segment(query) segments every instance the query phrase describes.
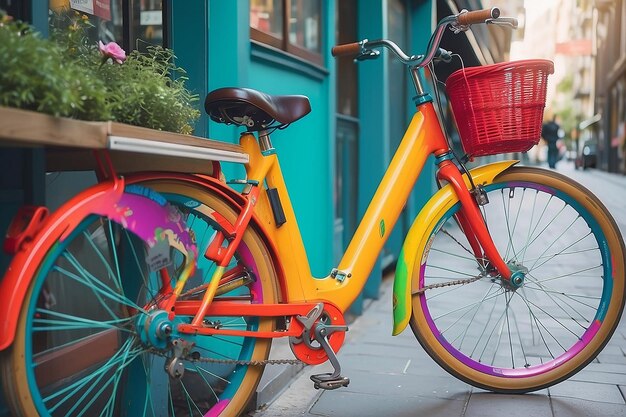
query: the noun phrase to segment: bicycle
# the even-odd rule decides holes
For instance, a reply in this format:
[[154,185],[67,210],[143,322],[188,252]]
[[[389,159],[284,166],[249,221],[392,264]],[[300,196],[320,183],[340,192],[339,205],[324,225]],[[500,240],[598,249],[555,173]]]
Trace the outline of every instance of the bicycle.
[[[440,21],[424,55],[408,56],[389,40],[366,41],[334,47],[334,54],[374,59],[383,47],[409,67],[416,90],[416,112],[400,145],[339,265],[325,278],[313,279],[270,133],[305,116],[311,110],[306,96],[271,96],[241,87],[215,90],[208,95],[204,106],[213,120],[247,127],[239,141],[250,158],[240,193],[215,177],[174,173],[140,173],[123,178],[117,175],[103,153],[99,172],[102,182],[78,195],[49,217],[43,208],[26,210],[16,222],[7,245],[16,253],[0,287],[3,330],[0,341],[4,395],[15,415],[236,415],[242,412],[255,390],[268,358],[272,338],[287,337],[296,359],[309,365],[330,361],[334,372],[312,376],[315,388],[334,389],[349,385],[336,356],[348,329],[343,314],[359,294],[429,155],[435,156],[440,187],[413,222],[399,257],[394,284],[394,336],[409,326],[430,356],[452,375],[475,386],[497,392],[520,393],[546,388],[573,375],[594,359],[611,337],[624,307],[625,253],[623,240],[610,214],[592,193],[558,173],[502,161],[470,170],[451,152],[430,94],[425,92],[418,72],[437,58],[450,59],[438,44],[447,26],[460,31],[479,23],[515,25],[514,19],[500,17],[496,8],[453,15]],[[511,110],[512,124],[495,118],[506,110],[496,105],[483,109],[491,116],[479,115],[478,105],[453,100],[453,108],[467,153],[474,156],[529,149],[538,138],[536,123],[514,124],[528,116],[541,122],[547,75],[553,70],[550,61],[533,61],[511,69],[511,64],[464,70],[448,82],[448,94],[488,91],[495,83],[488,75],[499,74],[519,87],[530,84],[533,106],[525,99]],[[473,134],[470,127],[493,117],[496,127],[512,126],[516,134]],[[454,81],[479,83],[455,88]]]

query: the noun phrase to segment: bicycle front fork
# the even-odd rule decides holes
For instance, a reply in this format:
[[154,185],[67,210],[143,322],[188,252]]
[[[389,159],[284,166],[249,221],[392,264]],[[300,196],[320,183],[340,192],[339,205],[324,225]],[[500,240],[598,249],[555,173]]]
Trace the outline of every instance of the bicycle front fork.
[[477,199],[473,196],[465,182],[461,173],[454,163],[450,160],[444,160],[439,163],[439,169],[437,173],[437,179],[445,181],[451,185],[458,197],[462,207],[456,217],[460,226],[467,238],[472,251],[478,262],[487,270],[491,270],[498,273],[501,278],[516,286],[517,282],[523,280],[523,277],[519,277],[511,271],[510,267],[504,260],[495,246],[490,233],[482,216]]

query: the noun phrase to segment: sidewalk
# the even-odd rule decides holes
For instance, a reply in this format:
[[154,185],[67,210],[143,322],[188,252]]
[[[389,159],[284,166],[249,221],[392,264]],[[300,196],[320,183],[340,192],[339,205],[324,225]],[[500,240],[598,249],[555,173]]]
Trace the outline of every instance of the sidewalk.
[[474,388],[456,379],[440,368],[423,350],[409,328],[396,338],[391,336],[391,305],[393,280],[390,276],[382,282],[380,299],[370,302],[362,316],[352,323],[344,346],[339,355],[343,374],[351,379],[350,386],[333,391],[316,391],[309,378],[312,374],[331,371],[327,364],[305,368],[273,403],[250,415],[256,417],[328,416],[363,417],[376,416],[483,417],[511,417],[550,416],[567,417],[590,416],[626,416],[626,321],[622,320],[612,339],[595,361],[570,379],[550,388],[532,394],[518,395],[495,394]]
[[[595,360],[572,378],[550,388],[529,394],[519,395],[494,394],[470,386],[456,379],[443,370],[424,352],[409,328],[397,337],[391,337],[392,319],[392,293],[393,277],[389,276],[383,281],[379,300],[369,300],[363,315],[352,323],[346,337],[346,342],[339,354],[343,374],[351,379],[350,386],[333,391],[316,391],[309,377],[313,374],[332,371],[328,364],[303,369],[277,399],[249,416],[256,417],[328,416],[357,417],[381,416],[478,417],[514,417],[547,416],[568,417],[591,416],[626,416],[626,320],[623,318],[609,343]],[[580,172],[564,166],[560,172],[581,182],[598,194],[605,192],[608,196],[600,196],[623,227],[626,215],[622,215],[626,188],[626,180],[622,177],[600,172]]]

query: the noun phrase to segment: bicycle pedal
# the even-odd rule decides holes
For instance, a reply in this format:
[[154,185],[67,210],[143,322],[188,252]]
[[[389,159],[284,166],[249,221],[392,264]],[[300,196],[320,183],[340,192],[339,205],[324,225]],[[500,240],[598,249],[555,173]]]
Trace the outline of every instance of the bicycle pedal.
[[336,377],[331,377],[330,374],[321,374],[317,375],[313,375],[309,378],[314,382],[314,389],[334,390],[338,388],[344,387],[348,386],[350,382],[350,378],[340,376]]

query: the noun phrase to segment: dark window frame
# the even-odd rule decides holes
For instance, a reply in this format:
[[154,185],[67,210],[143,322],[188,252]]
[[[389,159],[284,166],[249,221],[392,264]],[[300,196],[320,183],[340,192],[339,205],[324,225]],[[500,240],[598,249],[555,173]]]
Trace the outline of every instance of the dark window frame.
[[[283,11],[282,22],[282,28],[281,39],[269,33],[250,27],[250,38],[255,41],[270,46],[319,65],[323,65],[323,58],[321,52],[317,53],[290,42],[289,37],[290,33],[291,3],[297,0],[282,0]],[[318,31],[320,44],[323,45],[322,22],[324,4],[320,1],[320,17]]]

